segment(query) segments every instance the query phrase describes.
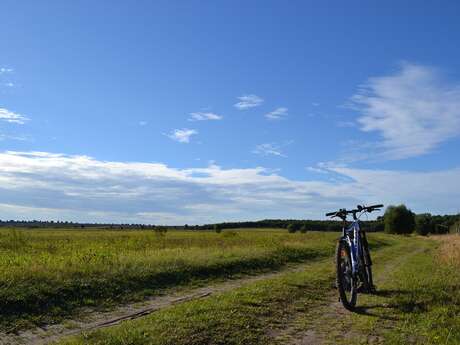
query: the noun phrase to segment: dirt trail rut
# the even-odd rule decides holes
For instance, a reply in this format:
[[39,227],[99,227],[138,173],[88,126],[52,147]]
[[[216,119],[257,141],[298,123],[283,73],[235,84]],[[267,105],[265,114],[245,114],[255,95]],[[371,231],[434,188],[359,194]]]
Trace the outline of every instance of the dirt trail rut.
[[45,326],[19,332],[18,334],[10,334],[0,333],[0,345],[44,345],[64,337],[81,333],[118,324],[126,320],[131,320],[144,316],[173,305],[183,303],[188,301],[207,297],[217,293],[229,291],[247,284],[258,281],[272,278],[290,272],[300,271],[319,260],[314,260],[310,262],[294,265],[293,264],[277,271],[250,276],[246,276],[239,279],[233,279],[207,286],[193,289],[150,298],[141,302],[120,306],[113,310],[106,312],[93,312],[85,313],[84,318],[76,320],[67,320],[59,324]]
[[[333,338],[339,337],[342,339],[349,339],[357,337],[363,338],[366,344],[383,344],[383,338],[377,334],[363,334],[354,330],[351,322],[348,318],[352,312],[345,310],[338,298],[337,292],[334,290],[330,295],[327,302],[325,303],[310,315],[311,321],[307,329],[299,331],[299,328],[294,325],[285,329],[277,336],[277,340],[284,339],[282,344],[291,345],[314,345],[337,344]],[[391,278],[391,273],[395,267],[402,265],[413,256],[423,251],[422,247],[404,255],[400,255],[389,261],[385,262],[383,269],[379,270],[375,280],[377,287],[382,285]],[[359,295],[358,297],[358,305],[359,303]]]

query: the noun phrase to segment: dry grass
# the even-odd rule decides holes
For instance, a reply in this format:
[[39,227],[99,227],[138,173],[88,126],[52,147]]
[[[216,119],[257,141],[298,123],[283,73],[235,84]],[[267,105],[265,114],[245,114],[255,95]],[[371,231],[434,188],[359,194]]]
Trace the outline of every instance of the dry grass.
[[439,260],[443,263],[454,266],[460,267],[460,235],[453,234],[451,235],[443,235],[433,236],[433,238],[441,242],[439,250]]

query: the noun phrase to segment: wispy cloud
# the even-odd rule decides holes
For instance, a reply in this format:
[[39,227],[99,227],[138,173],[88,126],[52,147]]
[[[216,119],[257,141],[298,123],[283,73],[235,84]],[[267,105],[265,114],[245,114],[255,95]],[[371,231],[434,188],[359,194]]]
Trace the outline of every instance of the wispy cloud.
[[383,170],[357,169],[331,165],[319,165],[320,169],[344,178],[326,181],[327,174],[320,179],[300,180],[289,179],[262,167],[253,168],[225,169],[213,164],[204,168],[176,169],[160,163],[120,162],[98,160],[87,156],[73,156],[43,152],[0,152],[0,206],[3,218],[48,219],[111,222],[141,222],[161,224],[207,223],[219,221],[248,220],[271,218],[322,218],[325,212],[362,203],[398,204],[405,201],[415,212],[451,213],[459,211],[453,200],[460,200],[460,168],[427,172],[414,172]]
[[0,132],[0,141],[7,140],[27,141],[29,141],[31,140],[31,137],[27,135],[19,135],[1,134]]
[[0,120],[10,123],[21,124],[25,124],[25,122],[29,121],[29,118],[23,115],[9,111],[10,110],[4,108],[0,108]]
[[141,126],[145,126],[149,123],[146,121],[142,121],[144,120],[140,121],[137,123]]
[[191,136],[198,134],[197,130],[184,128],[182,129],[176,129],[174,130],[169,134],[167,136],[172,139],[181,143],[189,143],[190,141]]
[[349,128],[356,127],[356,122],[352,121],[339,121],[335,123],[338,127],[345,128]]
[[12,68],[0,67],[0,74],[12,73],[13,71],[13,69]]
[[245,95],[238,97],[239,102],[233,105],[238,109],[241,110],[245,110],[251,108],[260,106],[264,101],[261,97],[258,96],[253,94],[248,94],[250,95]]
[[277,108],[273,111],[269,113],[265,114],[265,117],[270,120],[278,120],[286,118],[288,115],[288,108],[282,107],[278,107],[280,108]]
[[215,113],[209,112],[191,112],[190,115],[189,121],[203,121],[216,120],[220,120],[224,117]]
[[268,156],[273,155],[271,156],[288,157],[282,152],[283,148],[282,146],[275,143],[263,143],[265,144],[260,144],[256,146],[256,147],[252,152],[259,155],[264,156]]
[[316,167],[310,166],[305,168],[307,169],[305,170],[312,172],[322,174],[328,174],[329,172],[329,170],[319,167]]
[[449,139],[460,135],[460,84],[446,81],[436,69],[421,65],[406,63],[396,73],[386,76],[370,78],[351,99],[351,106],[361,113],[358,122],[362,131],[369,132],[375,131],[381,134],[383,140],[375,144],[376,148],[382,157],[389,159],[401,159],[421,155],[430,152],[442,143]]

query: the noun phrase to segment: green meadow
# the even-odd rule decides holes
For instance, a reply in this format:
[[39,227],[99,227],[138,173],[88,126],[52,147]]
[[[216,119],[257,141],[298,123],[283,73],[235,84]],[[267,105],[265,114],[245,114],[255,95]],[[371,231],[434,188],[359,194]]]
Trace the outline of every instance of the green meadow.
[[[454,235],[428,237],[392,235],[376,233],[368,234],[374,263],[374,272],[378,291],[376,295],[359,294],[356,312],[345,311],[337,301],[333,255],[338,233],[309,232],[305,234],[273,229],[224,231],[220,233],[205,231],[170,231],[163,233],[148,230],[139,231],[39,229],[1,229],[0,235],[0,326],[3,333],[20,332],[35,327],[81,319],[95,311],[111,311],[124,304],[139,302],[149,297],[190,290],[196,287],[211,286],[233,279],[240,279],[240,283],[229,290],[214,293],[210,296],[165,307],[148,315],[110,327],[82,332],[74,336],[54,339],[56,345],[112,345],[301,344],[307,340],[314,344],[460,344],[460,236]],[[254,281],[244,279],[270,272],[279,272]]]
[[450,247],[435,240],[411,236],[402,237],[378,234],[369,236],[374,249],[375,271],[378,290],[377,295],[360,295],[356,312],[345,311],[337,301],[337,294],[333,287],[334,269],[329,258],[312,262],[304,271],[284,273],[280,276],[249,284],[233,291],[167,308],[140,319],[125,322],[117,326],[93,331],[59,341],[58,345],[145,345],[258,344],[293,344],[460,344],[460,263],[458,259],[459,239],[455,238],[456,246],[447,241]]
[[336,234],[311,233],[307,234],[289,234],[285,231],[274,230],[240,231],[230,231],[219,234],[213,232],[169,231],[165,233],[150,231],[66,230],[39,230],[1,229],[0,234],[0,321],[4,329],[13,329],[55,322],[65,317],[70,317],[82,307],[104,308],[154,295],[166,289],[179,286],[188,286],[208,280],[223,279],[236,275],[254,273],[278,269],[289,263],[301,262],[330,256],[333,251]]

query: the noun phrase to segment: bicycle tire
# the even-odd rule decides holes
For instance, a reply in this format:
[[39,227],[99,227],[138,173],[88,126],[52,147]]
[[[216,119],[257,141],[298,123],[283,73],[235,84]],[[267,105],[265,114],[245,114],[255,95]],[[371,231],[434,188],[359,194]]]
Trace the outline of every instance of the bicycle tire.
[[340,240],[336,247],[336,253],[335,257],[336,261],[336,282],[337,288],[339,292],[340,300],[342,304],[346,309],[351,310],[355,307],[357,299],[357,283],[355,278],[352,273],[351,258],[350,249],[348,244],[345,240]]
[[375,292],[375,287],[373,283],[372,264],[369,248],[367,240],[365,233],[362,233],[362,256],[364,272],[365,284],[366,292],[371,294]]

